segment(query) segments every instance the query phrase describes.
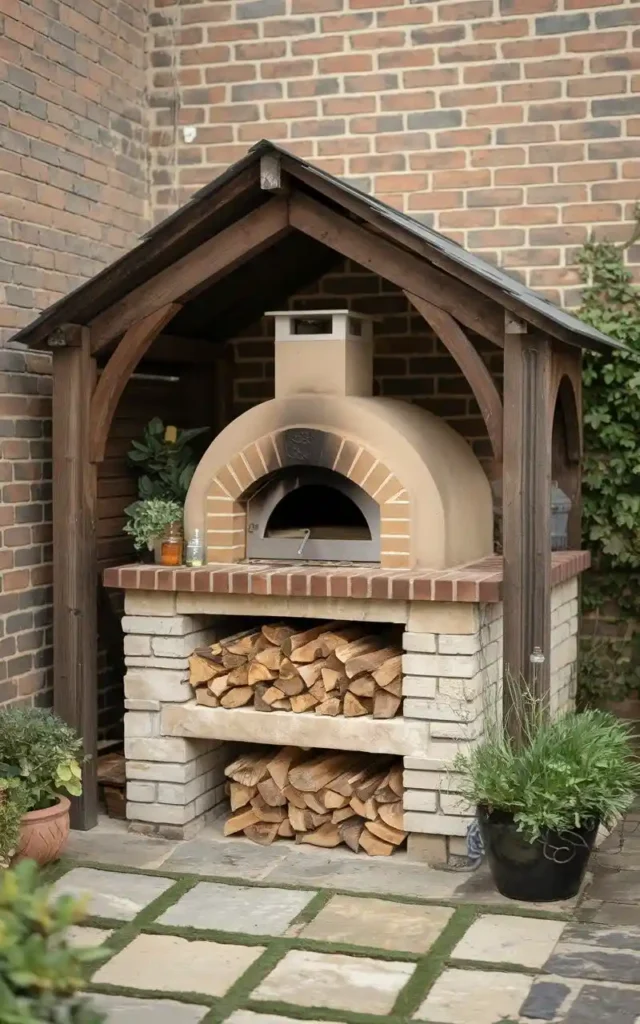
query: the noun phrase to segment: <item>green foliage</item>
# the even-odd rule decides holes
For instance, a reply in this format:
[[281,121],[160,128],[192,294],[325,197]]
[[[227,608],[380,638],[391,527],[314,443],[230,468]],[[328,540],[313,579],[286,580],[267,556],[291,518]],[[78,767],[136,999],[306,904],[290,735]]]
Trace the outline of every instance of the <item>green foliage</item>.
[[[26,801],[26,810],[42,809],[54,805],[62,792],[77,797],[81,792],[81,771],[78,760],[82,746],[74,731],[59,718],[46,709],[34,708],[8,707],[0,710],[0,763],[6,766],[5,779],[19,780],[19,789],[23,791]],[[11,796],[13,790],[6,782],[7,798]]]
[[514,742],[501,720],[489,722],[485,739],[468,754],[458,754],[453,769],[463,775],[462,793],[472,804],[512,813],[519,829],[529,841],[534,841],[548,830],[559,831],[576,828],[595,816],[609,825],[630,806],[640,785],[640,766],[633,757],[628,727],[613,716],[601,711],[589,710],[579,714],[566,714],[551,721],[540,702],[511,685],[518,708],[520,742]]
[[138,482],[138,497],[143,500],[155,498],[180,502],[184,502],[197,462],[196,456],[189,442],[207,431],[207,427],[184,430],[165,426],[160,418],[154,417],[145,428],[142,441],[133,441],[128,456],[129,461],[140,475]]
[[14,869],[8,870],[0,875],[0,1024],[99,1024],[105,1017],[92,1009],[87,999],[79,995],[86,984],[89,965],[105,957],[105,948],[83,949],[70,945],[66,937],[69,926],[78,923],[84,916],[81,906],[73,897],[62,896],[53,903],[49,889],[40,883],[37,865],[31,861],[24,861]]
[[585,353],[583,378],[585,445],[583,485],[584,533],[596,570],[584,578],[583,610],[599,612],[606,602],[614,610],[601,634],[582,642],[579,698],[583,703],[600,699],[619,700],[638,691],[640,668],[636,651],[624,639],[609,635],[615,617],[632,622],[640,620],[640,412],[640,289],[632,283],[631,274],[625,263],[625,250],[635,241],[640,229],[640,207],[636,213],[638,221],[633,237],[623,246],[591,240],[583,247],[578,258],[584,284],[580,317],[628,347],[628,351],[612,351],[606,354]]
[[17,782],[13,785],[9,786],[4,778],[0,778],[0,870],[8,867],[16,848],[19,837],[22,818],[27,809],[27,800],[24,788]]
[[182,520],[183,512],[183,505],[176,501],[159,498],[152,498],[147,500],[140,500],[128,506],[125,510],[128,520],[123,529],[127,533],[133,537],[136,550],[151,549],[155,541],[171,523]]

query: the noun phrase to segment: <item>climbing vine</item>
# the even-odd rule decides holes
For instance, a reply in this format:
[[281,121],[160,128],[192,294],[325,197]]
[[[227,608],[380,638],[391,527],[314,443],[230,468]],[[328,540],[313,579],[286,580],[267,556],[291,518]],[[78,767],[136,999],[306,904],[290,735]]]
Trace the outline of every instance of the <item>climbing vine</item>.
[[594,569],[584,578],[583,609],[587,613],[586,626],[593,635],[583,641],[580,678],[581,697],[584,703],[599,699],[619,700],[640,690],[640,644],[634,642],[640,625],[640,289],[634,283],[626,262],[627,249],[640,237],[640,210],[638,206],[633,236],[624,246],[590,240],[577,256],[583,283],[582,303],[578,314],[586,322],[627,346],[627,350],[585,354],[583,377],[585,446],[583,486],[584,538],[592,553]]

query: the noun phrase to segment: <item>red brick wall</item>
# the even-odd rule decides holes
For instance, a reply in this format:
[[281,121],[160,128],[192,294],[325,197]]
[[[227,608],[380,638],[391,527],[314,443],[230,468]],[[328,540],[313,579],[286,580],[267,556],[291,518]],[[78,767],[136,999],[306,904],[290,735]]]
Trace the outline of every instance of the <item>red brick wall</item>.
[[554,299],[570,304],[576,300],[575,251],[592,228],[616,240],[627,237],[634,202],[640,197],[640,5],[623,0],[249,0],[180,3],[151,0],[152,203],[158,220],[263,136],[269,138],[426,221],[488,259],[496,261]]
[[0,0],[0,651],[0,704],[17,700],[49,700],[51,680],[50,374],[49,356],[1,346],[40,311],[97,272],[134,243],[147,224],[147,188],[145,110],[145,56],[146,0],[122,0],[115,6],[103,0]]

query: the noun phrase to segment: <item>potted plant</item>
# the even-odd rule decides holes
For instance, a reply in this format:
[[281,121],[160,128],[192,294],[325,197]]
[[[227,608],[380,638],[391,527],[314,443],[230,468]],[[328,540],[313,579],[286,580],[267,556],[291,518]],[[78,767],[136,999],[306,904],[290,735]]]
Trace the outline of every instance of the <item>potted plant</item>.
[[190,442],[209,429],[205,427],[183,430],[170,425],[165,426],[160,418],[155,417],[146,426],[141,441],[133,441],[128,456],[129,461],[138,474],[138,500],[124,509],[128,520],[123,530],[133,537],[135,549],[145,554],[154,552],[156,562],[160,562],[160,541],[166,529],[176,523],[182,524],[183,507],[189,485],[197,464],[197,459]]
[[167,528],[178,522],[182,525],[183,506],[176,501],[159,498],[135,501],[124,510],[129,520],[125,523],[124,531],[133,537],[134,546],[139,552],[155,552],[155,560],[159,562],[159,544]]
[[458,754],[453,769],[462,775],[461,793],[476,809],[491,874],[500,893],[514,900],[541,902],[572,898],[579,890],[600,824],[610,827],[631,804],[640,785],[640,765],[634,760],[627,725],[607,713],[596,710],[566,714],[551,721],[541,703],[526,695],[518,707],[516,740],[502,722],[497,723],[489,717],[484,739],[468,753]]
[[0,789],[3,797],[0,813],[0,821],[6,826],[0,832],[0,855],[15,859],[32,858],[40,864],[48,863],[58,857],[68,837],[70,800],[64,794],[76,796],[82,792],[79,760],[82,743],[70,727],[47,709],[10,707],[0,710]]
[[87,998],[81,995],[91,965],[109,952],[104,947],[80,948],[70,942],[67,936],[69,927],[81,921],[84,915],[80,904],[70,896],[63,896],[52,902],[49,889],[42,885],[35,862],[26,861],[0,875],[0,1021],[12,1024],[98,1024],[104,1020],[104,1015],[94,1010]]

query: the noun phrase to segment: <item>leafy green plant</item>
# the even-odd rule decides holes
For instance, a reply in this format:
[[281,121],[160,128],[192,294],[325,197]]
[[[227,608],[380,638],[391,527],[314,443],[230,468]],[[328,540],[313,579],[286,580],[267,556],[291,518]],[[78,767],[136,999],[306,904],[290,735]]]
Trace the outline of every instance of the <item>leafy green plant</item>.
[[25,861],[0,875],[0,1021],[5,1024],[100,1024],[105,1016],[92,1009],[88,1000],[80,994],[85,985],[90,965],[105,957],[106,948],[82,949],[70,944],[67,936],[69,927],[81,921],[84,916],[83,908],[73,897],[63,896],[52,902],[50,889],[41,883],[37,865],[31,861]]
[[[23,790],[27,804],[26,810],[42,809],[54,805],[63,792],[76,797],[81,793],[81,769],[79,763],[82,742],[71,728],[49,710],[38,708],[8,707],[0,710],[0,762],[12,772],[4,777],[19,781],[19,788]],[[9,795],[13,790],[5,783],[5,789]]]
[[125,524],[124,531],[133,537],[136,550],[152,549],[154,542],[165,530],[171,523],[182,520],[183,512],[183,506],[177,501],[158,498],[152,498],[145,500],[139,500],[128,506],[125,510],[128,520]]
[[631,804],[640,785],[640,764],[634,759],[628,727],[610,714],[595,710],[566,714],[551,721],[542,703],[507,679],[504,684],[511,687],[518,715],[518,740],[514,740],[499,717],[489,718],[485,738],[468,753],[460,753],[454,763],[454,770],[462,775],[461,793],[471,804],[512,813],[517,826],[527,840],[533,842],[548,830],[561,831],[577,828],[595,816],[610,826]]
[[632,639],[640,621],[640,375],[640,289],[634,285],[624,256],[640,235],[640,206],[636,212],[636,225],[631,238],[622,246],[592,239],[580,250],[578,261],[584,286],[579,317],[627,346],[627,351],[610,351],[605,355],[586,351],[583,363],[585,451],[583,483],[583,518],[585,542],[592,552],[594,569],[583,578],[583,611],[598,612],[593,635],[582,640],[579,695],[581,704],[602,700],[621,700],[638,692],[640,668]]
[[7,868],[15,851],[19,837],[22,818],[27,809],[27,798],[25,790],[17,777],[4,775],[2,771],[9,766],[0,765],[0,869]]
[[189,443],[209,429],[205,427],[185,430],[169,426],[165,427],[161,419],[155,416],[145,427],[142,441],[132,441],[133,446],[128,455],[129,461],[139,474],[138,485],[138,495],[141,500],[161,499],[184,502],[197,463],[197,459]]

